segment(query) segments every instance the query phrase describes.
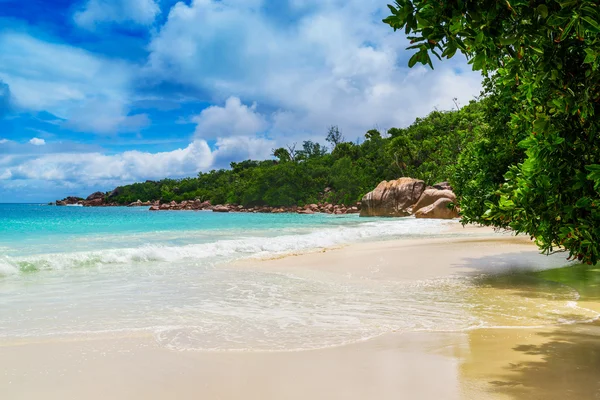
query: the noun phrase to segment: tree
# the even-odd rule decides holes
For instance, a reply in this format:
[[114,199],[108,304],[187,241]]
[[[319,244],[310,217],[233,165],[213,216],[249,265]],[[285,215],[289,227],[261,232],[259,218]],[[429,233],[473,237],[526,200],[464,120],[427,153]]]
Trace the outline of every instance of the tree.
[[328,150],[326,147],[322,146],[318,143],[309,140],[303,142],[303,149],[297,152],[297,158],[301,160],[309,159],[311,158],[320,157],[326,154]]
[[408,48],[417,50],[408,63],[411,68],[418,62],[434,67],[430,56],[450,58],[458,51],[466,55],[474,69],[489,77],[487,92],[511,98],[504,105],[510,112],[509,129],[517,133],[524,129],[525,139],[518,144],[526,155],[521,163],[510,165],[505,175],[505,181],[497,192],[498,202],[486,202],[480,222],[531,235],[544,252],[567,249],[571,256],[592,264],[598,262],[600,255],[600,125],[598,114],[600,101],[600,10],[596,0],[516,0],[512,1],[478,0],[440,1],[422,0],[397,0],[395,6],[390,6],[391,15],[383,21],[395,29],[404,29],[412,45]]
[[272,153],[274,157],[276,157],[279,161],[280,162],[288,162],[292,160],[290,153],[286,148],[281,147],[281,148],[274,149]]
[[326,141],[330,143],[334,149],[341,143],[345,142],[345,139],[343,135],[339,129],[337,125],[333,125],[328,128],[328,132],[326,137]]

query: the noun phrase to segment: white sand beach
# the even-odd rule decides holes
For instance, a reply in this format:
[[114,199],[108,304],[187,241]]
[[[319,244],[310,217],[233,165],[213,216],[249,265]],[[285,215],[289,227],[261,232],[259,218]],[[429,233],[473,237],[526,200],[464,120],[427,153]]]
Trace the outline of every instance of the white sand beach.
[[[321,349],[301,351],[177,351],[163,347],[151,333],[114,333],[90,336],[17,338],[0,343],[0,391],[3,399],[146,399],[506,399],[592,399],[600,397],[600,323],[584,322],[585,313],[600,312],[600,302],[588,299],[585,309],[572,319],[578,323],[535,325],[539,302],[552,300],[540,294],[522,298],[533,308],[520,310],[531,326],[520,326],[509,316],[498,316],[497,327],[450,331],[407,330],[386,333],[372,339]],[[559,267],[565,264],[564,256],[543,257],[528,240],[491,232],[483,228],[469,228],[473,234],[463,237],[398,240],[358,244],[325,251],[266,260],[247,260],[228,267],[305,275],[318,274],[324,279],[348,279],[352,280],[420,282],[429,279]],[[520,287],[512,285],[486,285],[475,289],[472,299],[488,298],[506,311],[516,313]]]

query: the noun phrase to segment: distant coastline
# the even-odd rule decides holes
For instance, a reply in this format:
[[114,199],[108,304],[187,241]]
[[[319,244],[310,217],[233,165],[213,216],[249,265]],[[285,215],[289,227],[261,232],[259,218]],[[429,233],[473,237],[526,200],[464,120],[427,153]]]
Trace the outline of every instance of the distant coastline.
[[[362,217],[403,217],[414,215],[418,218],[449,219],[457,218],[460,210],[456,206],[456,196],[448,182],[441,182],[432,186],[426,186],[424,181],[411,178],[400,178],[396,180],[380,182],[376,188],[362,197],[361,201],[352,205],[336,204],[326,201],[320,201],[316,203],[286,206],[223,204],[214,205],[209,201],[202,201],[201,199],[164,202],[160,200],[143,201],[139,199],[125,206],[132,207],[149,207],[149,211],[174,211],[178,210],[197,211],[209,211],[223,213],[235,212],[248,213],[286,213],[309,214],[321,213],[338,215],[353,214],[358,214]],[[118,189],[109,194],[96,191],[85,199],[78,197],[68,197],[50,204],[58,206],[109,207],[125,205],[110,200]],[[324,193],[330,192],[331,188],[325,188]]]

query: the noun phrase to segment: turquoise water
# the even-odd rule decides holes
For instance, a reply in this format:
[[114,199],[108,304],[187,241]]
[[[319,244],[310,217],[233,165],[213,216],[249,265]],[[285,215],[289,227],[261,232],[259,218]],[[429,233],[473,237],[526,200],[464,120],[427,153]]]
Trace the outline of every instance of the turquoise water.
[[[362,275],[326,273],[315,269],[270,271],[261,267],[260,258],[309,251],[367,241],[455,236],[446,229],[455,222],[413,219],[362,219],[357,216],[219,213],[186,211],[151,212],[144,208],[90,208],[0,204],[0,341],[45,337],[60,338],[78,336],[149,334],[162,346],[179,351],[202,350],[292,350],[328,347],[370,338],[388,332],[401,330],[460,330],[503,323],[523,324],[522,311],[508,316],[498,311],[497,303],[522,307],[522,297],[495,300],[498,293],[491,291],[482,296],[473,296],[473,284],[469,279],[445,277],[424,281],[398,282],[370,278],[382,262],[376,253]],[[539,303],[543,296],[532,297],[528,324],[555,321],[561,312],[572,315],[576,291],[565,288],[552,293],[553,302]],[[241,265],[230,262],[243,258],[251,260]]]
[[258,214],[197,212],[193,211],[149,212],[147,207],[113,207],[99,208],[77,207],[59,207],[34,204],[0,204],[0,245],[17,255],[24,255],[42,253],[48,250],[59,251],[73,251],[74,241],[77,248],[86,249],[124,247],[156,242],[166,245],[178,245],[202,242],[208,242],[221,238],[247,236],[274,236],[298,230],[308,230],[325,226],[350,226],[357,225],[359,221],[358,216],[334,216],[323,214],[306,215],[290,214]]
[[275,214],[219,213],[190,211],[150,212],[147,207],[110,207],[104,208],[62,207],[28,204],[0,204],[0,276],[40,270],[63,270],[84,265],[133,264],[154,261],[204,260],[208,264],[250,256],[266,256],[333,246],[357,241],[425,235],[439,232],[444,224],[437,221],[422,221],[418,230],[414,229],[415,220],[377,221],[361,219],[356,215],[341,216],[322,214],[307,215],[291,214]]

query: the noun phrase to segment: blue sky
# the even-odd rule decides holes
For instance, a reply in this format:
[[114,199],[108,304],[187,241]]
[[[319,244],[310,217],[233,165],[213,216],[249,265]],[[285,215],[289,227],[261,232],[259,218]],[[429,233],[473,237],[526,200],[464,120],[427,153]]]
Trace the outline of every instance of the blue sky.
[[85,196],[96,190],[107,191],[118,185],[151,179],[190,176],[248,158],[267,159],[273,148],[308,139],[322,141],[328,125],[338,124],[348,139],[360,138],[368,129],[405,126],[434,109],[452,109],[454,96],[464,105],[480,92],[480,78],[460,57],[437,64],[434,72],[423,67],[407,68],[407,40],[380,22],[387,12],[385,0],[81,0],[0,0],[0,202],[44,202],[71,195]]

